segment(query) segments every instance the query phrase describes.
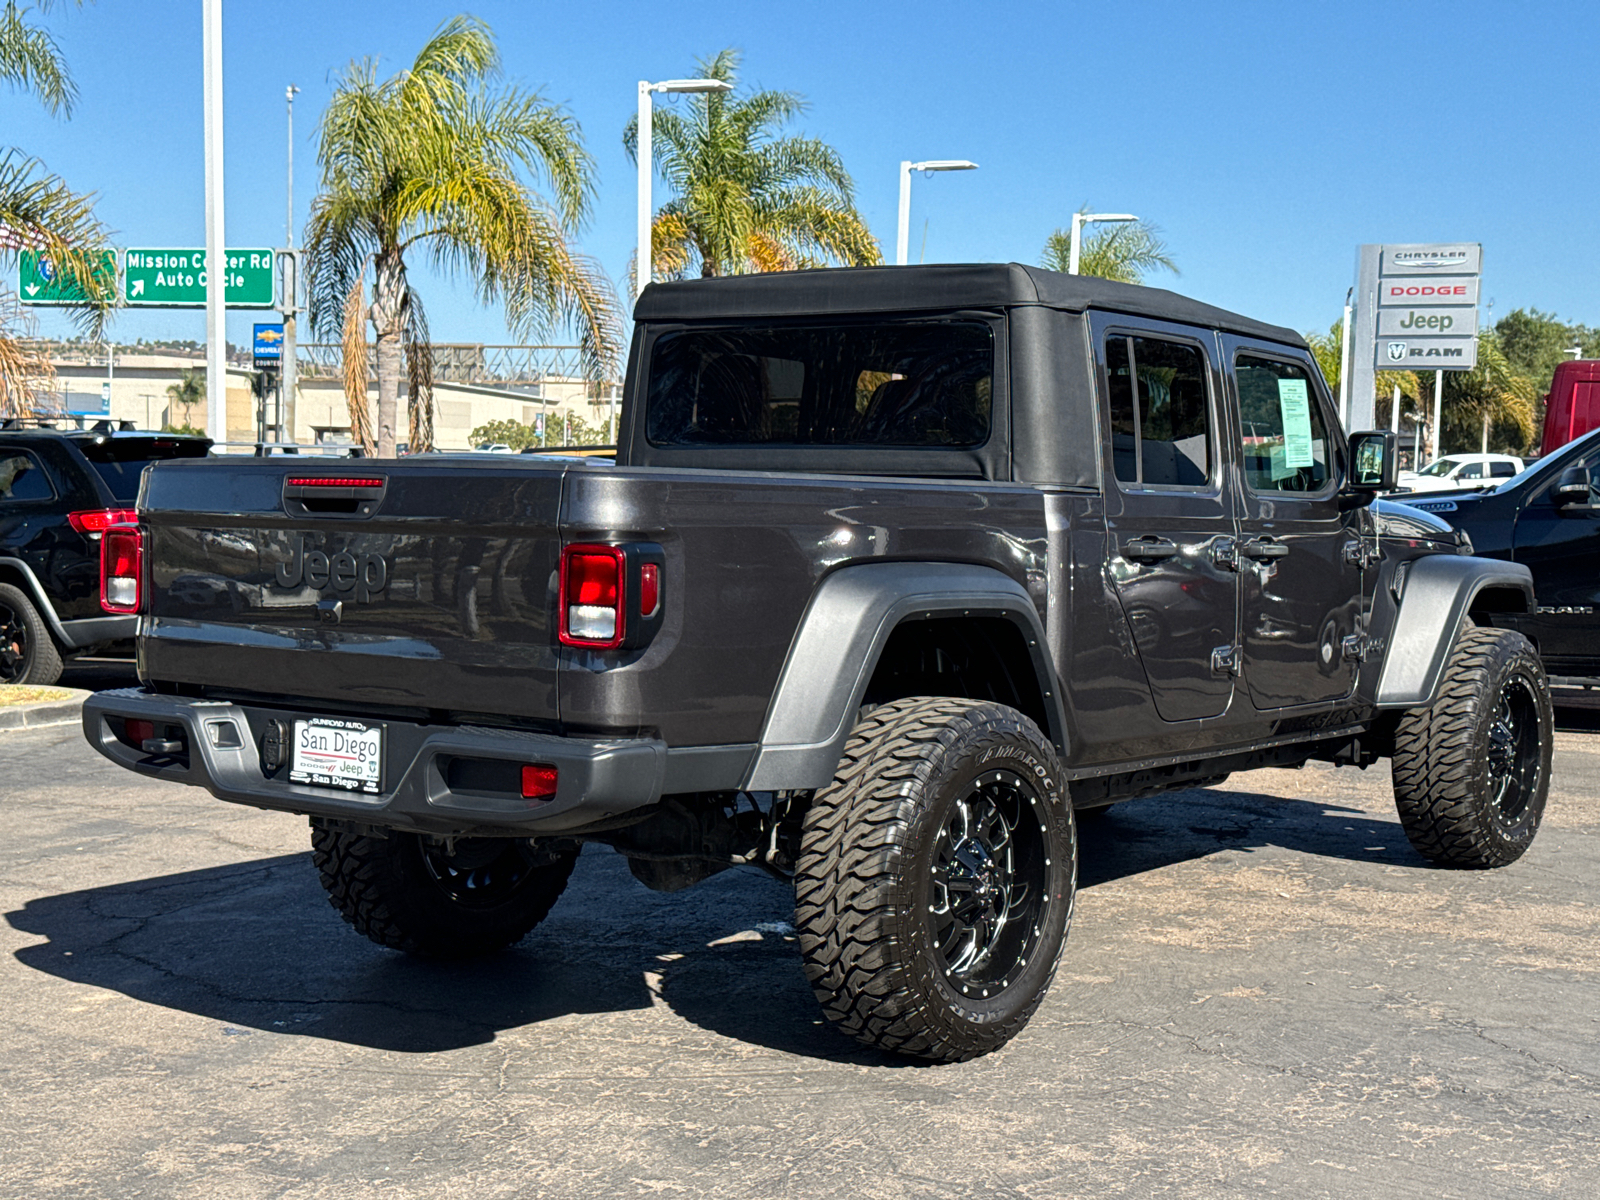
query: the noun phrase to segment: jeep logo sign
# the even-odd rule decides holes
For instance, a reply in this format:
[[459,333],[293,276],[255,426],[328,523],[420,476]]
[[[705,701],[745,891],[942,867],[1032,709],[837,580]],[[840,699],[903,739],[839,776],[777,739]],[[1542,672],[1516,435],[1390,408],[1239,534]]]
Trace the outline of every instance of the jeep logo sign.
[[357,602],[367,602],[385,588],[390,568],[383,555],[342,551],[330,556],[324,552],[310,548],[310,537],[302,536],[297,543],[290,562],[277,565],[274,580],[277,585],[286,588],[297,588],[303,584],[318,591],[330,587],[342,597],[352,597]]
[[1404,307],[1379,309],[1377,334],[1381,338],[1400,336],[1413,337],[1421,335],[1463,337],[1476,335],[1478,325],[1478,314],[1475,308]]

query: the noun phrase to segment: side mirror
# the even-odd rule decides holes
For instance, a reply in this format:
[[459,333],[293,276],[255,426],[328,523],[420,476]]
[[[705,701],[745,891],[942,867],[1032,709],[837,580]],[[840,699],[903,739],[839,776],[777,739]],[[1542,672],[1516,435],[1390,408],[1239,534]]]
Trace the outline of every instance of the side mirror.
[[1358,493],[1377,493],[1391,490],[1396,486],[1397,468],[1397,435],[1391,430],[1356,432],[1348,438],[1351,464],[1344,491]]
[[1583,467],[1571,467],[1563,472],[1551,493],[1552,500],[1557,508],[1591,504],[1591,487],[1588,473]]

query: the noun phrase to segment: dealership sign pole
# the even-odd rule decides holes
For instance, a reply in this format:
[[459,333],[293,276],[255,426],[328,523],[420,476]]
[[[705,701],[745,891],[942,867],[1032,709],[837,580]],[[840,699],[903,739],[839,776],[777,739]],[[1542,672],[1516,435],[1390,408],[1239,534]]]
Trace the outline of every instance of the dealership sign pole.
[[1440,452],[1442,380],[1444,370],[1470,371],[1476,367],[1478,306],[1481,283],[1481,243],[1428,244],[1363,245],[1359,253],[1350,419],[1352,429],[1371,428],[1374,418],[1375,374],[1379,370],[1412,371],[1431,369],[1435,372],[1433,432],[1433,457]]

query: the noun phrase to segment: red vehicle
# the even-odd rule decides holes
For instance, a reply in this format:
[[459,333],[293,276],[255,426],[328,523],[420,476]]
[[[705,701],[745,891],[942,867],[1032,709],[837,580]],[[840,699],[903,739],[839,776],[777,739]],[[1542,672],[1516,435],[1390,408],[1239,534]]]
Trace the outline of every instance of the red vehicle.
[[1545,455],[1600,426],[1600,359],[1563,361],[1555,369],[1548,398],[1540,454]]

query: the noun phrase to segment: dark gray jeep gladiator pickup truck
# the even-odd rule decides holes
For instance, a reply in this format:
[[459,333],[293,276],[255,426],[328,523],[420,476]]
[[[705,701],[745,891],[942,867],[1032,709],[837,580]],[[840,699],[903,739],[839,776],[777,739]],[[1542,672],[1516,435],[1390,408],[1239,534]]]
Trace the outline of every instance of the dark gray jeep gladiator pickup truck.
[[1553,720],[1545,678],[1528,642],[1489,618],[1533,605],[1525,567],[1478,558],[1437,518],[1373,498],[1394,481],[1392,434],[1343,434],[1314,360],[1297,334],[1168,293],[1005,264],[829,270],[652,285],[637,305],[617,461],[428,457],[327,465],[281,460],[158,463],[145,473],[136,524],[107,534],[107,586],[138,607],[140,689],[96,694],[83,708],[86,737],[103,755],[143,775],[202,786],[221,799],[310,816],[315,861],[332,902],[357,930],[394,949],[438,957],[482,954],[516,941],[551,910],[585,841],[614,846],[644,885],[673,891],[737,864],[793,880],[803,967],[830,1019],[864,1043],[923,1058],[961,1060],[1005,1044],[1040,1004],[1060,957],[1074,900],[1078,817],[1121,799],[1214,782],[1241,768],[1392,760],[1399,815],[1416,850],[1439,864],[1481,868],[1511,863],[1533,840],[1549,787]]

